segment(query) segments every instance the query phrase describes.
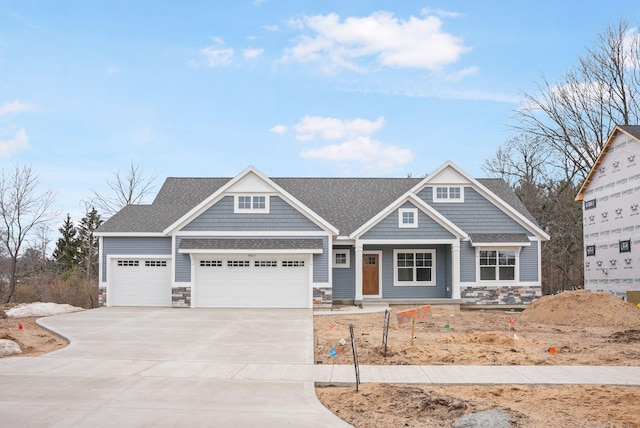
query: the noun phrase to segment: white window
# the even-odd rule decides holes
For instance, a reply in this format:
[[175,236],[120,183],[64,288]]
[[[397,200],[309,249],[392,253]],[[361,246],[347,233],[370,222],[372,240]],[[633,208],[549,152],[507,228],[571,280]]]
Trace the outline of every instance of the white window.
[[350,268],[350,251],[347,249],[343,250],[333,250],[333,268]]
[[480,250],[478,259],[479,263],[480,281],[515,281],[516,277],[517,254],[515,249],[493,249],[489,250]]
[[402,208],[398,210],[398,220],[400,228],[418,228],[418,212],[417,208]]
[[277,267],[278,264],[277,261],[273,260],[259,260],[254,261],[254,266],[257,267]]
[[394,250],[394,286],[420,286],[435,285],[435,250]]
[[145,263],[145,267],[166,267],[167,265],[167,261],[165,260],[146,260]]
[[464,202],[464,194],[463,187],[459,186],[436,186],[433,192],[433,202]]
[[227,263],[227,267],[250,267],[250,261],[246,260],[228,260]]
[[269,197],[264,195],[235,195],[234,212],[237,213],[265,213],[269,212]]
[[304,267],[305,263],[304,261],[300,260],[294,260],[292,261],[282,261],[282,267]]
[[117,266],[122,267],[138,267],[139,265],[139,261],[137,260],[118,260],[117,262]]
[[221,267],[222,265],[222,261],[220,260],[201,260],[200,263],[200,267]]

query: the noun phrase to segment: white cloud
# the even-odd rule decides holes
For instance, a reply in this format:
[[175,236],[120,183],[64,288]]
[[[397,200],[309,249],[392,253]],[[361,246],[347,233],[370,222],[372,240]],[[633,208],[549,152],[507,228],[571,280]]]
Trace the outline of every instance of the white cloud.
[[286,125],[276,125],[270,129],[270,131],[281,135],[287,132],[288,128]]
[[0,115],[17,112],[28,111],[34,111],[34,106],[15,100],[15,101],[7,103],[0,105]]
[[201,50],[201,52],[207,59],[207,64],[209,67],[226,66],[231,65],[234,52],[233,48],[219,49],[213,46],[211,46]]
[[640,48],[640,27],[633,27],[628,30],[625,34],[623,40],[623,45],[626,52],[628,58],[626,66],[632,68],[640,66],[637,61],[633,61],[632,58],[637,58],[640,52],[634,52],[634,49]]
[[265,26],[261,27],[267,31],[271,32],[275,32],[279,31],[279,29],[278,25],[274,24],[275,25],[263,25]]
[[264,51],[264,49],[252,48],[248,48],[244,50],[243,51],[243,55],[245,59],[254,59],[261,55]]
[[14,153],[20,150],[28,149],[30,146],[27,135],[24,129],[18,130],[13,138],[9,140],[0,140],[0,158],[8,158]]
[[376,12],[366,17],[348,17],[343,20],[336,14],[309,16],[288,21],[288,25],[294,29],[309,29],[314,34],[301,36],[295,46],[286,51],[284,58],[288,60],[303,62],[324,60],[327,68],[361,70],[371,68],[371,60],[377,66],[412,68],[437,70],[459,60],[460,56],[469,50],[460,37],[456,37],[442,30],[442,20],[435,16],[427,16],[422,19],[412,16],[407,20],[398,19],[390,12]]
[[329,161],[338,163],[349,162],[357,162],[362,170],[376,173],[387,172],[395,170],[412,161],[414,156],[410,149],[404,149],[396,146],[386,145],[379,141],[373,140],[367,136],[361,136],[344,142],[340,144],[334,144],[315,149],[307,149],[302,151],[300,155],[303,158]]
[[305,116],[294,127],[297,133],[296,138],[301,141],[313,140],[317,136],[326,140],[336,140],[357,137],[355,136],[370,135],[379,130],[384,124],[384,118],[380,117],[375,121],[358,118],[353,120],[345,120],[327,117],[321,117]]

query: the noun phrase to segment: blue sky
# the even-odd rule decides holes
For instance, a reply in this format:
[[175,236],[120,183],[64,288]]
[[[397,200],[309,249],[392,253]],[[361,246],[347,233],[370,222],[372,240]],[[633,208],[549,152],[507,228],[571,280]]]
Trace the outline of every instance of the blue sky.
[[0,1],[0,164],[5,168],[28,164],[41,176],[42,186],[58,192],[57,209],[76,220],[83,215],[83,202],[95,191],[107,193],[106,182],[115,170],[125,172],[132,163],[157,176],[156,191],[167,176],[234,176],[251,164],[269,176],[385,176],[425,175],[449,159],[477,178],[487,175],[479,168],[513,133],[508,129],[523,92],[533,92],[543,72],[552,81],[564,73],[607,26],[625,17],[633,26],[640,22],[640,2],[626,0],[572,2],[432,1],[198,1]]

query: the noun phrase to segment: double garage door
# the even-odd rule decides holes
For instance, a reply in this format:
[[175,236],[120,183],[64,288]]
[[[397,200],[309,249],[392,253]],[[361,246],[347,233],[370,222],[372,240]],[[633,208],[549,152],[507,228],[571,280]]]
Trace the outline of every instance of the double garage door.
[[194,257],[194,274],[192,292],[193,306],[200,307],[267,308],[311,308],[310,287],[310,256],[271,254],[242,255],[236,254],[219,254]]
[[[253,255],[223,254],[193,256],[192,307],[239,308],[311,308],[311,272],[310,255],[257,254]],[[111,260],[108,297],[110,306],[171,306],[172,294],[171,277],[172,273],[171,260],[167,258],[137,258],[115,258]]]

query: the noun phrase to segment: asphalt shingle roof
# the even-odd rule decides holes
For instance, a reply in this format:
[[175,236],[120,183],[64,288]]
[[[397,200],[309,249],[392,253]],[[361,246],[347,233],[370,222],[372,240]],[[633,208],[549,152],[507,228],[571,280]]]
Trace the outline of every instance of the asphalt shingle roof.
[[[271,178],[274,182],[339,230],[341,235],[348,235],[361,226],[420,182],[423,178]],[[164,230],[227,183],[232,178],[179,178],[171,177],[166,180],[152,204],[148,205],[129,205],[113,216],[100,227],[99,232],[108,233],[158,233]],[[532,222],[538,224],[503,179],[478,179],[478,181]]]

